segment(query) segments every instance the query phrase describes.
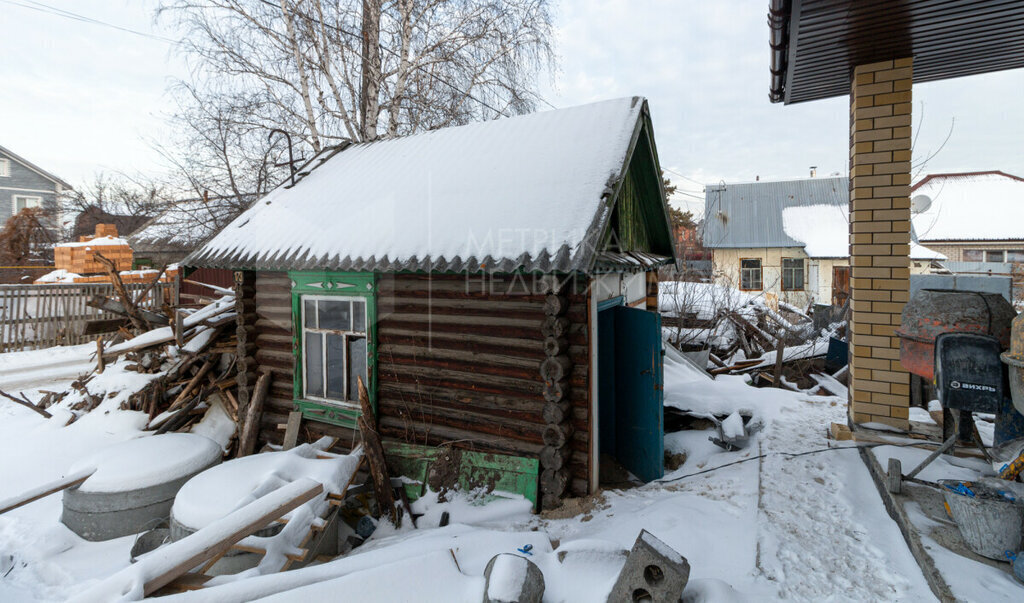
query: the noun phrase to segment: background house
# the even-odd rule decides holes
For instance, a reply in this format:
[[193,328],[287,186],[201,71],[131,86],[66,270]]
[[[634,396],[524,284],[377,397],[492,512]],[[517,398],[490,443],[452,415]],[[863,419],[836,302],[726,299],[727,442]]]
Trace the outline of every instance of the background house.
[[[850,273],[849,250],[849,181],[845,176],[773,182],[755,182],[706,186],[703,238],[705,247],[711,249],[715,281],[746,291],[762,292],[771,300],[780,300],[802,308],[815,303],[842,305],[849,295]],[[923,273],[929,270],[933,261],[942,259],[941,255],[914,243],[911,247],[912,271]]]
[[153,266],[160,266],[179,262],[210,239],[224,226],[242,212],[234,198],[214,197],[206,199],[202,198],[183,199],[168,203],[159,214],[145,221],[127,236],[136,256],[137,263]]
[[1024,215],[1024,178],[997,171],[929,174],[911,188],[911,208],[913,225],[921,243],[946,256],[953,271],[967,263],[1024,263],[1024,224],[1019,218]]
[[60,193],[73,189],[70,185],[58,177],[23,158],[4,147],[0,146],[0,216],[3,221],[26,207],[41,207],[56,214],[58,210],[57,198]]

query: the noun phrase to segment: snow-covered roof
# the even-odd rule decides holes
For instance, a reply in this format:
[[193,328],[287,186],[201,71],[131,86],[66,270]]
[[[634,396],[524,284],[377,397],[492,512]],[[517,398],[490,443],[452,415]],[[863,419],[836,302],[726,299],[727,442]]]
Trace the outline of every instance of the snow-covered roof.
[[[802,244],[807,255],[812,258],[844,258],[849,256],[849,226],[848,205],[821,204],[817,205],[788,207],[783,210],[783,227],[786,234]],[[945,260],[946,256],[920,245],[912,234],[909,258],[921,260]]]
[[[997,171],[928,175],[912,188],[912,199],[923,195],[931,200],[930,206],[912,215],[912,221],[920,241],[954,240],[1024,240],[1024,223],[1019,218],[1024,215],[1024,179]],[[913,205],[922,207],[929,204],[920,202]]]
[[848,179],[840,177],[829,177],[773,182],[765,181],[705,186],[705,216],[702,234],[705,247],[714,248],[801,247],[802,243],[788,234],[783,226],[783,212],[784,208],[811,205],[848,205]]
[[[772,248],[779,247],[802,248],[810,258],[844,258],[849,256],[849,190],[847,177],[830,177],[774,182],[755,182],[707,186],[703,237],[705,246],[712,248]],[[946,259],[943,255],[918,245],[913,231],[910,257],[914,259]]]
[[127,240],[119,237],[106,236],[104,237],[98,237],[82,242],[70,242],[57,244],[56,247],[83,247],[88,248],[106,246],[126,246],[129,244]]
[[613,207],[605,200],[617,191],[637,140],[646,137],[652,161],[654,156],[645,99],[634,97],[442,129],[401,138],[353,145],[312,160],[313,169],[292,186],[281,186],[261,199],[185,260],[188,265],[243,269],[306,269],[372,271],[406,270],[425,271],[569,271],[590,269]]

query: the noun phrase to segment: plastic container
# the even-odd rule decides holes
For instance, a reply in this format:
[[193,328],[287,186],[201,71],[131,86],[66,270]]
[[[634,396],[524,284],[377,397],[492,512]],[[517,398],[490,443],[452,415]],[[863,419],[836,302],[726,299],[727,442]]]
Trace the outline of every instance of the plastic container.
[[939,480],[945,500],[966,544],[978,555],[1001,561],[1007,561],[1006,552],[1020,551],[1024,527],[1024,500],[1020,499],[1010,489],[1005,490],[982,483],[957,480]]

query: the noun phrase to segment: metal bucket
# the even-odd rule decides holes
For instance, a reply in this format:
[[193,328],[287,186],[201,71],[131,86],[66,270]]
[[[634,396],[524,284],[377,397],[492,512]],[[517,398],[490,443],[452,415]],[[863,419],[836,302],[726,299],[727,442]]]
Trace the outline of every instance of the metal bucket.
[[1013,404],[1018,413],[1024,414],[1024,312],[1015,318],[1012,323],[1010,339],[1010,349],[1001,355],[1002,361],[1008,365],[1010,393]]
[[1006,551],[1015,552],[1021,550],[1022,536],[1024,529],[1024,502],[1008,490],[1002,490],[977,482],[966,482],[959,480],[939,480],[945,500],[966,544],[977,554],[994,560],[1007,561]]

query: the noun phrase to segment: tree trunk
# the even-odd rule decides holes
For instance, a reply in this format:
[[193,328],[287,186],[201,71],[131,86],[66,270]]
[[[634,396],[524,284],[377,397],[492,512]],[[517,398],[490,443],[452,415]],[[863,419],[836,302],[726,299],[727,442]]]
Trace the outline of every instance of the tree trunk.
[[377,117],[379,108],[379,98],[381,63],[379,43],[379,36],[381,12],[381,0],[363,0],[362,7],[362,53],[360,91],[360,121],[362,141],[370,141],[376,138]]

